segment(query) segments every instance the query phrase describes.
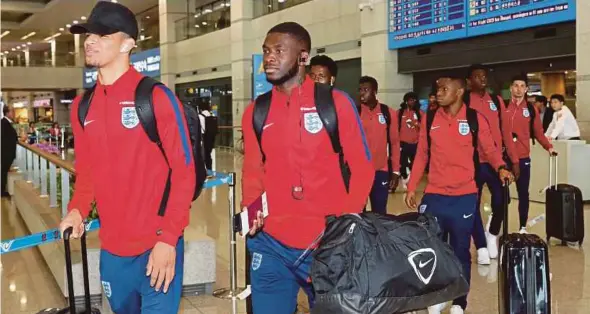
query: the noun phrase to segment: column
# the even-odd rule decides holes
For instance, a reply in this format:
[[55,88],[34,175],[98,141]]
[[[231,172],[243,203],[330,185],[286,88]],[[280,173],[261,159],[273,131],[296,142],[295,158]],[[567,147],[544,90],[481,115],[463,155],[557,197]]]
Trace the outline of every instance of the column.
[[17,66],[20,67],[21,65],[21,56],[20,51],[17,51]]
[[[231,12],[231,47],[232,91],[233,125],[241,125],[241,121],[244,109],[250,102],[252,98],[252,56],[248,48],[251,41],[253,40],[251,28],[251,21],[253,17],[254,0],[244,0],[242,1],[232,1]],[[235,143],[242,134],[234,130],[233,138]],[[256,46],[259,47],[262,43]]]
[[80,34],[74,34],[74,48],[75,66],[78,67],[83,67],[84,65],[84,61],[83,57],[80,52],[81,49]]
[[51,61],[52,67],[55,67],[56,65],[56,41],[57,40],[53,39],[50,41],[51,47]]
[[4,54],[2,58],[2,65],[3,67],[7,67],[8,65],[8,63],[7,54]]
[[577,1],[576,4],[576,65],[576,91],[577,95],[576,100],[577,103],[576,108],[578,123],[581,129],[581,135],[583,139],[590,140],[590,60],[583,57],[590,53],[590,1]]
[[398,74],[398,54],[397,50],[388,50],[387,23],[387,2],[382,0],[380,1],[375,1],[373,10],[363,10],[361,13],[361,49],[362,75],[368,75],[374,77],[379,83],[378,99],[382,102],[392,107],[397,107],[402,100],[404,94],[413,89],[413,76],[410,74]]
[[33,105],[34,103],[35,98],[33,93],[28,93],[27,98],[26,96],[27,104],[27,113],[29,122],[37,122],[35,118]]
[[160,68],[161,72],[160,76],[160,80],[172,90],[175,91],[176,65],[176,60],[174,46],[176,39],[176,34],[175,21],[182,17],[183,14],[186,15],[186,10],[187,2],[178,0],[174,1],[159,0],[159,19],[160,41],[160,55],[161,59]]
[[25,66],[28,67],[30,66],[30,51],[28,45],[27,47],[24,51],[25,59]]

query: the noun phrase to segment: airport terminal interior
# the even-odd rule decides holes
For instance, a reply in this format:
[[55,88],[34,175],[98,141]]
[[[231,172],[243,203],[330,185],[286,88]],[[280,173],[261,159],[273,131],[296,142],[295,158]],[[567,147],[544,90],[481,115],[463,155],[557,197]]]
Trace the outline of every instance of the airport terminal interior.
[[[590,1],[584,0],[111,0],[2,0],[0,7],[0,98],[4,116],[10,112],[10,119],[2,120],[2,172],[8,149],[15,151],[2,194],[0,222],[0,313],[39,313],[45,309],[69,307],[64,246],[57,229],[76,188],[76,150],[71,115],[74,99],[96,84],[100,70],[85,66],[85,34],[70,34],[70,27],[89,22],[92,10],[100,1],[124,5],[136,16],[138,33],[129,63],[139,73],[164,83],[182,103],[215,117],[217,130],[207,182],[201,195],[191,204],[189,225],[184,231],[184,272],[180,313],[205,314],[253,313],[247,292],[234,299],[223,297],[224,288],[239,293],[249,284],[250,262],[245,238],[235,232],[231,215],[239,210],[242,198],[244,151],[242,116],[254,99],[270,90],[262,46],[270,28],[282,22],[297,22],[309,32],[312,41],[308,59],[322,55],[330,57],[338,69],[333,87],[349,94],[355,105],[361,106],[360,76],[372,76],[379,84],[377,100],[397,111],[409,91],[425,117],[430,108],[429,95],[437,90],[438,78],[452,76],[469,77],[468,67],[475,64],[486,71],[487,83],[483,89],[509,103],[513,100],[513,77],[526,78],[528,90],[524,98],[532,105],[545,97],[534,117],[543,128],[551,127],[552,101],[560,101],[564,111],[570,112],[577,134],[549,139],[558,155],[554,169],[549,154],[537,140],[530,143],[530,209],[525,232],[547,241],[549,261],[547,267],[550,290],[537,292],[550,295],[550,311],[504,312],[499,304],[500,257],[478,264],[478,251],[471,245],[471,278],[466,313],[481,314],[561,313],[565,314],[590,313],[590,262],[585,262],[585,252],[590,246],[584,239],[584,230],[590,230],[590,223],[583,219],[590,209],[590,87],[590,50]],[[580,189],[582,200],[575,210],[577,241],[567,241],[554,237],[548,240],[547,229],[565,222],[548,219],[551,206],[546,198],[554,182]],[[87,224],[89,292],[92,305],[105,313],[113,313],[108,303],[109,288],[99,279],[100,242],[98,235],[100,209],[94,206]],[[72,240],[74,299],[79,308],[84,306],[83,271],[80,243]],[[414,211],[405,204],[407,179],[387,196],[387,213],[396,215]],[[514,184],[510,185],[509,232],[519,233],[519,195]],[[491,218],[492,193],[484,186],[480,208],[484,229]],[[17,139],[16,148],[6,148],[5,120],[14,128]],[[300,290],[296,313],[312,313],[306,295]],[[421,199],[428,181],[428,174],[418,183],[417,200]],[[429,314],[425,308],[414,313]],[[121,123],[127,123],[122,112]],[[564,213],[562,220],[572,218]]]

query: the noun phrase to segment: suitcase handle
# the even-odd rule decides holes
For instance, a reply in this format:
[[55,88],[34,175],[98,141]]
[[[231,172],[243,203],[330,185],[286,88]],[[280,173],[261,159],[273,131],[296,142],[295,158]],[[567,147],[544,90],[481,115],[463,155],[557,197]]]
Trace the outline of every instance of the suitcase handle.
[[509,213],[508,215],[510,191],[509,190],[509,182],[508,180],[504,180],[502,197],[504,198],[502,199],[504,212],[503,231],[503,236],[505,240],[508,235],[508,219]]
[[549,188],[555,187],[555,190],[558,183],[558,154],[554,152],[550,154],[549,161]]
[[[66,269],[70,310],[70,313],[76,313],[75,297],[73,285],[73,275],[70,239],[73,231],[73,227],[68,227],[63,233]],[[86,236],[86,232],[83,232],[81,238],[81,248],[84,285],[84,296],[85,300],[86,314],[91,314],[90,294],[89,283],[89,276],[87,256]]]

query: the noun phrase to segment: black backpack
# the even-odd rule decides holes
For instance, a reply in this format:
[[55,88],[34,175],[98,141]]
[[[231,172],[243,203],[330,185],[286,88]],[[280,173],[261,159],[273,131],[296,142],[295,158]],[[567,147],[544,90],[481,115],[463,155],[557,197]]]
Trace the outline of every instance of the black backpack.
[[[164,84],[149,77],[145,77],[141,79],[135,91],[135,107],[140,123],[150,140],[157,145],[164,157],[169,168],[167,179],[165,187],[158,212],[158,216],[164,216],[170,192],[171,184],[171,169],[157,130],[157,123],[154,110],[152,97],[154,88],[159,85],[166,90],[167,94],[174,95]],[[201,192],[207,175],[203,156],[202,137],[199,117],[197,111],[192,107],[183,104],[184,113],[188,129],[195,167],[196,185],[192,200],[197,199]],[[84,122],[89,111],[92,98],[96,85],[85,91],[79,104],[78,113],[78,120],[83,130],[84,128]],[[172,97],[171,101],[175,101]]]
[[[388,156],[391,157],[387,159],[388,172],[390,181],[392,178],[393,172],[393,168],[391,159],[392,153],[392,148],[390,135],[391,119],[389,108],[387,105],[381,103],[379,104],[381,112],[383,115],[385,119],[386,123],[386,137],[388,148]],[[362,109],[362,105],[357,107],[360,116]],[[398,119],[399,121],[400,117],[398,114]]]
[[312,254],[310,273],[315,294],[315,302],[311,314],[359,314],[403,313],[426,308],[432,305],[448,301],[467,294],[469,289],[461,264],[449,245],[440,239],[441,231],[434,217],[428,214],[408,213],[397,216],[369,212],[358,215],[350,214],[337,217],[331,216],[327,217],[325,232],[317,248]]
[[214,142],[215,139],[219,129],[218,122],[218,117],[212,115],[208,116],[203,115],[201,114],[205,119],[205,125],[204,140],[206,140],[210,142]]
[[[314,95],[317,112],[329,136],[334,153],[338,154],[339,158],[339,163],[342,176],[347,193],[349,188],[351,173],[349,165],[345,160],[344,155],[339,136],[338,124],[338,120],[333,97],[333,91],[331,86],[327,84],[322,84],[316,83],[314,89]],[[262,135],[267,118],[270,110],[272,91],[270,91],[257,97],[255,101],[253,115],[253,126],[262,156],[263,164],[266,160],[266,156],[262,148]]]
[[[479,159],[478,148],[478,133],[479,129],[478,114],[476,110],[471,108],[467,106],[466,111],[467,122],[469,126],[472,137],[472,145],[474,149],[473,154],[473,158],[475,174],[474,178],[478,178]],[[434,110],[429,110],[427,113],[427,138],[429,163],[430,163],[431,147],[431,140],[430,133],[432,126],[437,110],[443,110],[439,108],[440,109]]]

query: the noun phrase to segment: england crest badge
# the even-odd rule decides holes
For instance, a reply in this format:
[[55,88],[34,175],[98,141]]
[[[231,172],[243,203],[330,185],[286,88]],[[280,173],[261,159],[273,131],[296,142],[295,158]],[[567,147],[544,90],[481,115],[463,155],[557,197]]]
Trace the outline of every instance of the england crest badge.
[[497,107],[493,101],[489,101],[489,106],[490,110],[495,111],[499,110],[497,108]]
[[530,113],[528,109],[529,108],[525,108],[524,110],[523,108],[523,117],[527,118],[530,117]]
[[307,131],[312,134],[316,134],[322,130],[323,126],[322,122],[317,112],[309,112],[304,114],[304,126],[306,130]]
[[467,122],[460,122],[458,125],[458,130],[460,134],[464,136],[469,134],[470,130],[469,125]]
[[121,117],[121,122],[124,127],[128,129],[131,129],[135,127],[139,124],[139,120],[135,107],[124,107],[122,108]]
[[383,114],[379,114],[378,116],[378,120],[380,124],[386,124],[386,122],[385,118]]

